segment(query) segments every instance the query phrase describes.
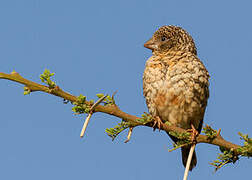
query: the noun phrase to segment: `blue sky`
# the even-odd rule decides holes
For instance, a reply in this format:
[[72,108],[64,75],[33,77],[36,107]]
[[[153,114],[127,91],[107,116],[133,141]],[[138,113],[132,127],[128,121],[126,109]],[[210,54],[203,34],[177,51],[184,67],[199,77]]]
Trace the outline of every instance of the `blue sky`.
[[[75,95],[84,94],[90,99],[94,99],[97,93],[112,93],[117,90],[116,102],[123,111],[136,115],[140,115],[147,110],[142,93],[142,78],[145,62],[152,53],[142,45],[149,39],[157,28],[163,25],[178,25],[186,29],[193,37],[197,45],[199,58],[203,61],[211,75],[210,86],[210,98],[205,117],[205,123],[210,124],[215,129],[221,128],[223,137],[235,143],[240,143],[238,132],[248,133],[252,136],[251,106],[252,94],[251,76],[252,56],[252,43],[251,1],[202,1],[138,0],[85,1],[43,0],[32,0],[0,1],[0,72],[10,73],[14,69],[24,77],[40,83],[39,76],[46,67],[56,74],[55,81],[63,89]],[[119,179],[123,180],[154,179],[182,179],[184,170],[181,160],[180,150],[168,153],[168,148],[172,147],[171,141],[164,132],[153,132],[151,128],[143,127],[135,128],[131,140],[128,144],[124,144],[127,133],[122,133],[113,143],[105,132],[105,128],[111,128],[121,120],[110,116],[98,113],[93,116],[87,130],[87,135],[82,139],[78,138],[85,117],[73,115],[70,104],[64,105],[61,99],[47,94],[36,92],[27,96],[23,96],[23,85],[1,79],[0,83],[1,93],[0,138],[1,142],[0,155],[0,179],[38,179]],[[250,159],[243,158],[233,165],[228,165],[216,173],[209,163],[217,158],[218,147],[206,144],[200,144],[196,146],[198,159],[198,165],[189,176],[190,179],[247,179],[250,175],[252,164]]]

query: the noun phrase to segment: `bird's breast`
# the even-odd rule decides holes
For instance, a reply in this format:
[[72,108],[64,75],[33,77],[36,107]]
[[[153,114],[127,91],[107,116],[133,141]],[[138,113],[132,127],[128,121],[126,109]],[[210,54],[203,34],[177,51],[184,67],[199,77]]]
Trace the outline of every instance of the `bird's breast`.
[[147,60],[143,76],[143,93],[145,97],[147,106],[148,106],[149,111],[154,117],[156,114],[156,109],[155,105],[154,100],[157,94],[159,88],[162,87],[165,80],[165,77],[167,72],[167,68],[165,64],[162,61],[161,62],[159,57],[153,57],[153,56]]
[[[178,61],[168,61],[168,62],[164,59],[157,61],[150,58],[146,63],[146,67],[144,73],[143,80],[144,96],[145,96],[147,105],[151,114],[154,115],[159,115],[163,121],[168,121],[183,128],[190,128],[190,122],[193,119],[200,121],[203,117],[208,97],[208,80],[209,76],[207,71],[204,66],[200,60],[193,56],[190,56],[186,58],[182,58]],[[196,122],[195,127],[198,126]]]

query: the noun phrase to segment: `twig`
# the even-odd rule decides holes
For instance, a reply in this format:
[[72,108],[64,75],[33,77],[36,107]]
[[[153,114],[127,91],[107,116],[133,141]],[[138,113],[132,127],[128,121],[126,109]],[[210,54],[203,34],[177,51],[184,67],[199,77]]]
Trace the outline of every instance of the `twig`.
[[92,113],[89,113],[87,117],[88,118],[86,118],[81,131],[80,135],[81,139],[83,137],[85,132],[90,119],[92,115]]
[[101,97],[97,102],[93,104],[87,117],[83,125],[83,127],[81,131],[80,137],[82,138],[84,135],[88,124],[91,117],[93,113],[94,108],[102,102],[107,96],[106,94],[105,96]]
[[[24,78],[16,72],[14,73],[8,74],[0,72],[0,79],[5,79],[19,83],[29,87],[29,88],[31,92],[38,91],[44,92],[53,95],[57,96],[70,101],[70,102],[74,102],[77,101],[77,97],[64,91],[61,89],[56,89],[53,91],[48,87],[29,80]],[[137,126],[140,125],[145,126],[152,127],[152,123],[143,124],[137,120],[141,119],[142,118],[127,113],[123,111],[117,106],[114,105],[108,106],[97,105],[95,109],[94,108],[94,112],[100,112],[108,114],[123,119],[127,122],[131,122],[133,126]],[[199,134],[196,139],[197,143],[206,143],[214,145],[228,149],[232,148],[237,155],[241,154],[242,153],[236,150],[242,147],[240,146],[232,143],[228,141],[227,141],[220,136],[217,137],[211,141],[210,142],[208,136]],[[186,130],[182,129],[173,125],[162,124],[161,130],[168,132],[186,133]],[[92,105],[87,101],[86,104],[88,105]],[[251,150],[247,153],[252,154],[252,150]]]
[[132,135],[133,127],[130,127],[129,130],[128,134],[127,139],[124,143],[126,143],[130,141],[131,135]]
[[188,145],[190,143],[184,143],[186,144],[182,144],[177,146],[172,149],[168,149],[168,152],[171,152],[175,150]]
[[117,92],[117,89],[112,95],[112,99],[114,102],[114,98]]
[[187,180],[189,170],[192,158],[193,154],[193,153],[195,149],[196,144],[193,144],[190,149],[190,150],[187,161],[185,170],[184,175],[184,176],[183,180]]
[[219,137],[220,135],[221,129],[221,127],[218,131],[216,136]]

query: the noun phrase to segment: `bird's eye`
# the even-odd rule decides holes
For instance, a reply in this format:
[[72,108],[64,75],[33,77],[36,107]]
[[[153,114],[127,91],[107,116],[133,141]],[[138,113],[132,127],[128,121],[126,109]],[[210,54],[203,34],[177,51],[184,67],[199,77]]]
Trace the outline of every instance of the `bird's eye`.
[[165,41],[167,39],[164,35],[161,39],[161,41]]

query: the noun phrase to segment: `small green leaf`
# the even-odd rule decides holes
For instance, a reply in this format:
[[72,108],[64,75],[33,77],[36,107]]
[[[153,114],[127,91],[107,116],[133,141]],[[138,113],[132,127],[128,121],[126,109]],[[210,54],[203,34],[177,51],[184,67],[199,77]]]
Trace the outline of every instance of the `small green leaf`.
[[226,148],[222,148],[223,153],[222,151],[222,153],[218,153],[218,155],[217,160],[216,160],[211,163],[209,163],[215,167],[215,171],[216,171],[225,165],[229,163],[234,163],[238,160],[238,156],[236,155],[235,154],[233,150],[232,149],[230,150],[223,150]]
[[112,138],[112,142],[121,132],[129,127],[129,124],[127,122],[123,121],[117,125],[113,128],[107,128],[105,131],[109,137],[110,136]]
[[238,152],[243,156],[252,157],[252,138],[250,138],[249,139],[248,134],[243,134],[239,132],[238,134],[242,137],[239,138],[242,140],[244,140],[244,145],[237,149]]
[[214,139],[217,137],[217,131],[213,129],[208,125],[207,125],[203,128],[202,132],[207,136],[208,140],[212,141]]
[[30,94],[31,91],[30,90],[26,85],[24,88],[24,95],[26,95]]
[[144,125],[145,124],[153,121],[153,117],[149,114],[145,112],[143,112],[145,113],[141,115],[142,118],[137,119],[138,122],[143,124]]
[[77,100],[73,103],[74,107],[73,106],[72,111],[76,113],[77,114],[89,113],[90,111],[90,107],[91,106],[87,105],[86,100],[86,96],[85,96],[81,94],[77,97]]
[[51,80],[51,77],[54,76],[54,73],[52,73],[47,69],[45,69],[43,73],[43,74],[40,75],[40,77],[41,81],[49,86],[49,88],[54,88],[56,85],[56,83]]
[[104,96],[104,94],[100,93],[95,95],[99,98],[100,98]]
[[[102,103],[104,103],[105,107],[107,105],[111,105],[115,104],[115,102],[113,98],[108,95],[106,95],[106,97],[103,101]],[[104,94],[100,93],[95,95],[99,98],[99,99],[103,97],[104,96],[105,96]]]

